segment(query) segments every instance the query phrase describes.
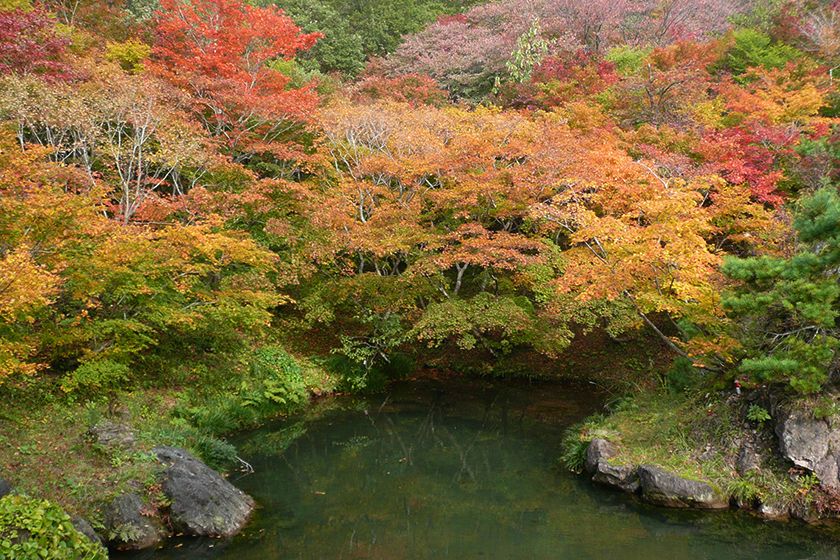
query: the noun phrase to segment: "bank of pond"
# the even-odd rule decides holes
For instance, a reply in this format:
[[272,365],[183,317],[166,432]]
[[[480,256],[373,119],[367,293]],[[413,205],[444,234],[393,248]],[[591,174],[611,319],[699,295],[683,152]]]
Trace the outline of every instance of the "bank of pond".
[[232,440],[254,472],[232,474],[230,480],[258,504],[246,529],[231,539],[174,537],[158,549],[111,555],[119,559],[242,560],[273,558],[327,559],[342,558],[398,559],[453,558],[570,558],[773,559],[837,558],[837,541],[803,524],[770,522],[740,511],[707,512],[656,507],[575,475],[558,464],[559,445],[567,428],[601,409],[606,396],[591,385],[579,385],[455,379],[423,380],[394,383],[385,394],[368,397],[335,397],[319,403],[317,412],[309,411],[305,417],[284,419],[235,436]]

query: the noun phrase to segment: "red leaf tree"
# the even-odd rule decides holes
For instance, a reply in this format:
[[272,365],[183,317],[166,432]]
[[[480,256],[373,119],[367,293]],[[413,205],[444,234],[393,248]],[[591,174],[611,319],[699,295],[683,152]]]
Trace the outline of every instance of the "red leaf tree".
[[39,9],[28,11],[19,9],[8,11],[0,11],[0,74],[16,73],[37,75],[49,80],[69,80],[74,76],[70,68],[63,60],[69,40],[57,35],[54,20],[45,12]]
[[320,36],[316,33],[305,34],[277,7],[254,7],[237,0],[161,0],[161,8],[156,15],[156,41],[153,51],[154,71],[193,96],[197,112],[211,133],[224,138],[231,151],[241,160],[256,152],[270,150],[270,145],[297,123],[308,121],[317,104],[317,95],[311,83],[299,88],[289,87],[290,78],[271,66],[273,61],[292,59],[298,52],[311,48]]

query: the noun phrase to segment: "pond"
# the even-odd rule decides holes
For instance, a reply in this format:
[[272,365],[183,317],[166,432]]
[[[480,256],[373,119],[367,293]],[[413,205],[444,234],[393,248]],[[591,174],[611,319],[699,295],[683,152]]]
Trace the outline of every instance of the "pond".
[[195,539],[173,540],[163,549],[129,556],[132,560],[417,559],[758,559],[840,559],[836,546],[800,525],[768,523],[738,512],[703,513],[668,510],[640,504],[624,494],[596,486],[561,469],[558,464],[563,429],[599,409],[604,397],[590,386],[450,379],[403,382],[392,385],[386,394],[368,398],[338,398],[321,405],[321,412],[296,420],[287,420],[239,435],[234,441],[255,470],[254,474],[231,477],[235,484],[256,498],[260,508],[245,532],[230,540]]

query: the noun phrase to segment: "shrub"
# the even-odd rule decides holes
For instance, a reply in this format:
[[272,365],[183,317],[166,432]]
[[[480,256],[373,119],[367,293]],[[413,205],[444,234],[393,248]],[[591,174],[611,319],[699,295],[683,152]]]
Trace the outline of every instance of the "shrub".
[[627,45],[622,45],[611,48],[606,55],[605,59],[615,65],[616,72],[620,75],[625,76],[629,76],[634,74],[640,70],[645,60],[650,53],[650,49],[634,47]]
[[174,445],[186,445],[192,448],[213,467],[223,469],[230,466],[236,459],[236,450],[234,446],[216,436],[255,425],[267,418],[289,411],[306,402],[308,393],[301,369],[295,359],[281,348],[269,346],[256,350],[251,360],[248,374],[244,376],[238,386],[226,391],[213,394],[195,394],[180,401],[173,411],[176,418],[173,429],[157,435]]
[[401,352],[396,352],[389,356],[389,361],[379,366],[387,380],[405,378],[413,372],[416,368],[416,363],[414,359],[411,355]]
[[204,434],[200,434],[195,440],[192,447],[205,462],[209,466],[214,469],[222,471],[228,470],[237,460],[237,448],[225,440]]
[[126,365],[108,359],[84,363],[63,379],[61,385],[62,390],[69,393],[79,391],[90,393],[96,393],[102,391],[108,391],[125,381],[129,378],[130,372]]
[[242,397],[238,392],[229,394],[222,394],[204,399],[204,404],[191,406],[187,402],[175,408],[175,414],[186,420],[193,426],[213,434],[224,434],[248,426],[256,424],[261,418],[259,411],[249,406],[242,406]]
[[59,507],[45,500],[40,500],[18,495],[8,495],[0,500],[0,558],[17,559],[60,560],[107,560],[107,553],[99,544],[92,541],[75,529],[69,516]]
[[391,99],[396,101],[409,103],[415,106],[424,104],[436,106],[441,106],[448,100],[448,95],[433,78],[420,74],[408,74],[392,78],[374,75],[362,79],[353,89],[354,99],[363,102],[384,99]]
[[307,396],[305,384],[302,375],[302,370],[293,357],[280,347],[268,346],[256,351],[250,365],[250,370],[252,381],[243,383],[243,405],[248,406],[263,406],[270,403],[285,408],[291,408],[305,401]]
[[700,380],[700,371],[694,366],[691,359],[683,357],[677,357],[666,374],[668,387],[675,392],[682,393],[696,387]]
[[148,58],[151,52],[151,47],[143,42],[134,39],[130,39],[124,42],[110,43],[106,46],[105,58],[110,61],[119,64],[122,69],[130,73],[140,73],[144,68],[143,62]]
[[812,413],[814,418],[819,420],[830,419],[840,414],[840,403],[836,402],[830,395],[821,396],[814,405]]
[[117,399],[118,392],[121,387],[130,377],[130,370],[126,365],[107,359],[84,363],[64,378],[61,383],[61,388],[64,392],[81,394],[87,397],[95,397],[101,395],[107,395],[109,412],[113,412]]
[[31,10],[32,6],[30,0],[0,0],[0,11],[11,11],[16,10],[27,11]]
[[394,352],[388,357],[388,361],[377,362],[368,368],[344,354],[336,353],[327,358],[324,365],[327,370],[341,379],[340,390],[354,392],[376,392],[382,390],[390,380],[404,378],[413,372],[416,368],[416,361],[409,355],[402,352]]
[[767,421],[771,419],[769,412],[764,408],[759,405],[751,404],[749,408],[746,415],[748,420],[755,423],[762,424]]
[[384,380],[376,379],[361,365],[343,354],[335,353],[326,358],[324,365],[329,372],[341,379],[340,390],[355,392],[363,390],[373,385],[377,385],[384,384]]
[[580,426],[574,426],[565,433],[562,443],[562,452],[560,461],[565,468],[574,473],[578,473],[582,472],[585,464],[587,449],[590,441],[581,439]]
[[773,44],[771,37],[759,31],[752,29],[741,29],[734,32],[734,44],[726,55],[725,64],[734,74],[742,74],[750,68],[761,67],[769,69],[774,68],[782,68],[790,61],[802,54],[794,48],[785,44]]

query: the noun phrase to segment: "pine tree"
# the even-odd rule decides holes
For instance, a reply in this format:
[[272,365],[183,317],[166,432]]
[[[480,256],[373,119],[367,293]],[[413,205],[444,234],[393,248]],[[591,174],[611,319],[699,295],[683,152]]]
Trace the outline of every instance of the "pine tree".
[[811,393],[819,391],[828,380],[840,339],[837,321],[840,309],[838,278],[840,263],[840,197],[834,188],[826,187],[801,200],[794,223],[801,246],[796,254],[789,258],[759,257],[726,260],[723,270],[730,278],[740,281],[741,285],[724,299],[724,304],[732,316],[738,319],[743,331],[746,354],[739,367],[742,372],[757,381],[787,383],[798,392]]

